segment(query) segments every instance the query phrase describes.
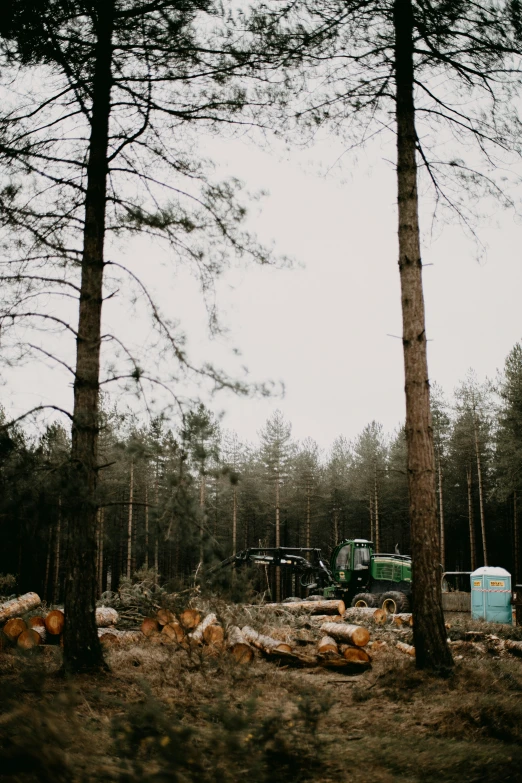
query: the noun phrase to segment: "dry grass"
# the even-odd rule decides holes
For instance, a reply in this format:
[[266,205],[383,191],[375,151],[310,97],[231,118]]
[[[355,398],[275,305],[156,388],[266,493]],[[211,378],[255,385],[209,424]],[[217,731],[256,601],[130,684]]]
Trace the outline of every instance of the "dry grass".
[[[294,670],[260,658],[249,666],[238,665],[226,653],[210,659],[195,651],[148,643],[107,651],[111,674],[96,678],[80,677],[70,683],[56,676],[60,654],[58,647],[46,655],[22,657],[13,652],[0,656],[0,780],[14,783],[115,781],[119,783],[153,782],[196,783],[233,783],[244,778],[256,783],[336,782],[365,779],[375,783],[470,783],[522,782],[522,659],[486,655],[458,660],[453,676],[443,680],[415,670],[414,661],[396,650],[393,642],[406,634],[383,630],[390,643],[374,653],[372,670],[357,678],[319,669]],[[286,617],[255,617],[255,611],[212,606],[226,623],[250,623],[261,631],[271,629],[280,638],[301,638],[305,645],[311,632],[299,618],[291,625]],[[477,629],[477,624],[463,624],[465,630]]]

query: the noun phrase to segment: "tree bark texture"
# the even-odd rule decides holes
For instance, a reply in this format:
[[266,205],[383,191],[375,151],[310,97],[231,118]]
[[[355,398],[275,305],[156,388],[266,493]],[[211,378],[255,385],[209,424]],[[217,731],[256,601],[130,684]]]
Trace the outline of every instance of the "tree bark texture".
[[232,554],[235,555],[237,550],[237,490],[234,486],[233,493],[233,514],[232,537],[232,547],[233,551]]
[[[276,547],[280,547],[280,492],[279,469],[276,472],[276,481],[275,485],[276,493],[276,515],[275,522],[276,526],[275,529]],[[275,578],[276,582],[275,589],[276,597],[275,595],[276,602],[281,602],[281,569],[278,565],[275,570]]]
[[61,495],[58,499],[58,512],[56,526],[55,542],[54,563],[53,599],[53,603],[57,603],[59,599],[59,583],[60,561],[60,551],[61,529],[61,506],[62,502]]
[[380,539],[379,516],[378,494],[377,477],[377,468],[375,463],[374,468],[374,504],[375,526],[375,546],[376,552],[380,552]]
[[444,515],[443,500],[442,477],[442,469],[440,453],[439,451],[438,458],[438,484],[439,506],[440,539],[440,555],[442,570],[446,571],[445,562],[445,536]]
[[35,592],[30,592],[23,595],[0,604],[0,622],[2,622],[16,616],[16,615],[23,614],[37,607],[41,604],[41,599]]
[[69,510],[69,529],[70,545],[68,558],[65,597],[64,668],[71,672],[95,672],[105,667],[95,621],[97,474],[99,420],[99,380],[106,199],[108,164],[107,158],[109,131],[114,0],[100,0],[96,4],[96,38],[89,148],[87,164],[84,235],[82,262],[73,410]]
[[472,480],[471,465],[467,465],[467,480],[468,502],[468,517],[470,536],[470,559],[471,571],[476,570],[476,554],[475,533],[473,515],[472,484]]
[[477,424],[475,406],[473,409],[473,416],[474,434],[477,469],[479,496],[479,504],[483,551],[484,566],[488,566],[487,547],[485,524],[485,518],[483,496],[483,492],[482,475],[480,453],[478,433],[478,428]]
[[144,561],[145,569],[148,570],[149,564],[149,519],[148,496],[148,486],[146,480],[145,487],[145,559]]
[[132,544],[133,522],[133,504],[134,482],[134,464],[131,459],[130,473],[129,494],[128,525],[127,534],[127,561],[126,574],[128,579],[131,579],[132,567]]
[[518,527],[517,492],[515,489],[513,497],[513,514],[514,536],[514,564],[515,584],[517,584],[520,576],[519,557],[519,536]]
[[447,641],[442,606],[435,473],[435,463],[429,392],[418,212],[414,86],[413,39],[413,13],[411,0],[395,0],[393,10],[395,37],[396,96],[399,260],[402,302],[406,406],[406,426],[413,579],[414,638],[417,668],[443,669],[454,664]]
[[310,480],[307,483],[307,505],[306,528],[306,547],[309,548],[311,547],[311,493],[311,489]]

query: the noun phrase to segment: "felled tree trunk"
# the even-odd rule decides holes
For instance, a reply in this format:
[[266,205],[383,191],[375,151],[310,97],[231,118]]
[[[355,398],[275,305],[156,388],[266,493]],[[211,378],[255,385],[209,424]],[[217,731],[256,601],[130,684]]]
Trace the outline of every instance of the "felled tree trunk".
[[165,624],[163,627],[162,632],[165,636],[175,642],[180,643],[184,640],[185,636],[185,632],[181,625],[177,621],[173,621],[173,622]]
[[6,637],[12,642],[16,641],[19,635],[26,630],[27,630],[27,626],[25,622],[22,618],[11,618],[6,623],[3,628],[3,632]]
[[251,662],[254,657],[254,651],[239,628],[235,626],[228,627],[227,636],[227,646],[233,656],[237,662],[242,664]]
[[520,641],[506,640],[504,645],[507,650],[516,655],[522,656],[522,642]]
[[403,625],[408,625],[413,628],[413,615],[410,613],[398,613],[400,614],[393,615],[391,619],[393,624],[399,627]]
[[171,623],[176,622],[176,617],[171,611],[167,609],[162,608],[157,611],[156,618],[159,624],[163,626]]
[[370,633],[366,627],[348,624],[324,623],[321,627],[321,631],[327,635],[332,637],[337,640],[355,646],[364,647],[368,642],[370,638]]
[[107,627],[111,625],[115,625],[118,621],[119,617],[118,613],[115,609],[108,607],[97,607],[95,614],[96,623],[97,627]]
[[208,626],[205,630],[203,636],[205,643],[208,645],[216,647],[222,647],[224,643],[224,639],[225,635],[224,630],[222,626],[216,623],[215,623]]
[[17,646],[24,650],[29,650],[43,643],[40,634],[36,630],[28,628],[24,631],[18,636],[17,641]]
[[318,642],[318,654],[339,653],[339,649],[336,641],[330,636],[325,636]]
[[141,632],[147,637],[149,637],[153,634],[159,632],[160,627],[158,621],[154,618],[148,618],[144,619],[140,627]]
[[143,641],[143,634],[139,631],[126,631],[114,629],[109,630],[100,628],[98,631],[99,640],[102,645],[119,645],[137,643]]
[[54,610],[49,612],[45,619],[45,626],[48,632],[52,635],[58,636],[63,633],[65,622],[65,618],[64,613],[60,610]]
[[406,643],[402,642],[397,642],[396,646],[400,651],[413,657],[415,657],[416,654],[415,647]]
[[0,622],[3,622],[8,619],[24,613],[37,607],[42,603],[40,598],[35,592],[30,592],[0,604]]
[[214,613],[210,613],[199,623],[194,631],[190,635],[191,639],[198,643],[202,643],[204,639],[204,633],[207,628],[213,624],[217,623],[217,618]]
[[201,620],[201,614],[197,610],[193,609],[187,609],[179,615],[179,621],[185,630],[189,631],[193,631],[199,624]]
[[359,620],[367,622],[372,622],[378,625],[382,625],[386,624],[388,617],[387,612],[381,608],[361,607],[353,607],[346,610],[343,615],[344,619]]
[[292,650],[291,646],[281,641],[265,635],[260,634],[256,631],[248,626],[244,626],[241,630],[246,641],[266,653],[281,652],[291,652]]
[[363,648],[359,647],[354,647],[350,645],[342,646],[341,652],[345,660],[352,662],[356,662],[369,663],[371,659],[370,655]]
[[346,609],[344,602],[341,600],[323,600],[319,601],[307,601],[287,603],[270,603],[263,605],[266,609],[281,609],[285,611],[298,613],[303,611],[307,611],[311,614],[337,614],[342,615]]

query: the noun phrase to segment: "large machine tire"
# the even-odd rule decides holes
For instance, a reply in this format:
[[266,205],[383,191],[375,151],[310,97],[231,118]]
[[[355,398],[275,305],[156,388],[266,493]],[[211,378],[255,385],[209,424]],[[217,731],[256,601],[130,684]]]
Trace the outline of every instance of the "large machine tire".
[[381,595],[380,603],[381,607],[389,614],[393,614],[406,613],[410,611],[410,603],[407,595],[397,591],[389,591]]
[[351,603],[351,607],[361,607],[376,608],[378,605],[376,600],[376,596],[370,593],[359,593],[352,599]]

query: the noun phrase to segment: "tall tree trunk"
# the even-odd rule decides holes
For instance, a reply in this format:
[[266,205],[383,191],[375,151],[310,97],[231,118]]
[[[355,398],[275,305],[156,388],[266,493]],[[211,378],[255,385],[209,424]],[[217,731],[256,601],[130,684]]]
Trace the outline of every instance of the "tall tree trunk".
[[438,483],[439,505],[439,514],[440,536],[440,555],[442,570],[446,571],[445,560],[445,535],[444,516],[443,501],[442,478],[442,467],[441,462],[440,451],[439,449],[438,458]]
[[56,526],[54,560],[54,568],[53,599],[54,604],[58,603],[59,597],[59,584],[60,562],[61,527],[61,516],[62,500],[60,495],[58,501],[58,512]]
[[307,482],[307,503],[306,526],[306,547],[310,549],[311,543],[311,485],[309,479]]
[[339,508],[336,504],[333,509],[334,536],[334,546],[336,546],[339,542]]
[[233,489],[233,508],[232,531],[232,546],[233,552],[231,553],[235,556],[237,548],[237,490],[235,486]]
[[68,557],[65,599],[64,668],[71,672],[96,672],[105,667],[95,621],[97,472],[99,421],[99,380],[103,275],[110,105],[114,0],[98,0],[95,5],[97,14],[95,56],[90,124],[91,128],[87,162],[84,236],[81,275],[71,450],[71,474],[68,516],[70,548]]
[[200,481],[199,504],[201,513],[200,524],[200,532],[199,555],[200,568],[203,564],[204,550],[204,532],[205,510],[205,498],[206,492],[205,477],[202,472],[200,475]]
[[149,518],[148,495],[148,488],[147,479],[146,477],[145,490],[145,557],[144,561],[145,569],[148,570],[149,562]]
[[158,515],[159,486],[159,460],[156,458],[156,470],[154,490],[154,499],[156,511],[156,522],[154,554],[154,567],[155,571],[154,582],[157,585],[159,577],[159,534],[157,517]]
[[98,576],[98,593],[100,596],[103,592],[104,561],[104,508],[100,508],[100,513],[99,542],[99,551],[98,555],[99,559]]
[[374,507],[375,529],[375,547],[377,552],[381,551],[380,550],[380,538],[379,515],[378,493],[377,480],[377,473],[376,466],[375,464],[374,481]]
[[44,584],[44,600],[49,601],[50,595],[50,587],[49,583],[50,573],[51,549],[52,545],[52,526],[50,526],[48,533],[48,540],[47,551],[46,566]]
[[471,465],[468,465],[466,469],[467,479],[468,507],[468,517],[470,536],[470,557],[471,571],[476,570],[476,555],[475,532],[473,514],[472,483],[472,474]]
[[370,540],[375,544],[374,535],[375,537],[374,514],[374,499],[373,494],[370,490],[369,506],[370,516]]
[[100,560],[99,556],[100,552],[100,520],[101,510],[99,507],[97,510],[97,520],[96,543],[96,585],[97,597],[99,597],[99,589],[100,567]]
[[439,547],[433,438],[430,406],[418,213],[416,150],[417,139],[415,125],[413,44],[413,13],[411,0],[394,0],[393,14],[395,37],[398,209],[399,261],[402,301],[406,407],[406,427],[413,577],[412,593],[415,622],[413,627],[417,668],[443,669],[454,664],[447,640],[442,605],[440,570],[438,561]]
[[[276,471],[276,510],[275,508],[276,516],[275,522],[276,526],[275,530],[276,538],[276,547],[280,547],[280,494],[279,471]],[[281,570],[280,566],[276,566],[276,576],[275,574],[276,582],[275,589],[276,597],[276,602],[281,602]]]
[[513,500],[513,513],[514,535],[514,564],[515,584],[518,584],[520,574],[519,563],[519,546],[518,523],[517,495],[517,491],[514,489]]
[[133,522],[133,504],[134,482],[134,464],[132,459],[131,461],[130,471],[129,494],[128,521],[127,530],[127,557],[126,574],[128,579],[131,579],[132,567],[132,544]]
[[488,566],[487,548],[485,524],[485,518],[483,496],[483,490],[481,464],[479,443],[478,432],[478,428],[476,419],[475,406],[473,409],[473,416],[474,436],[478,478],[479,500],[480,517],[483,548],[483,552],[484,566]]

